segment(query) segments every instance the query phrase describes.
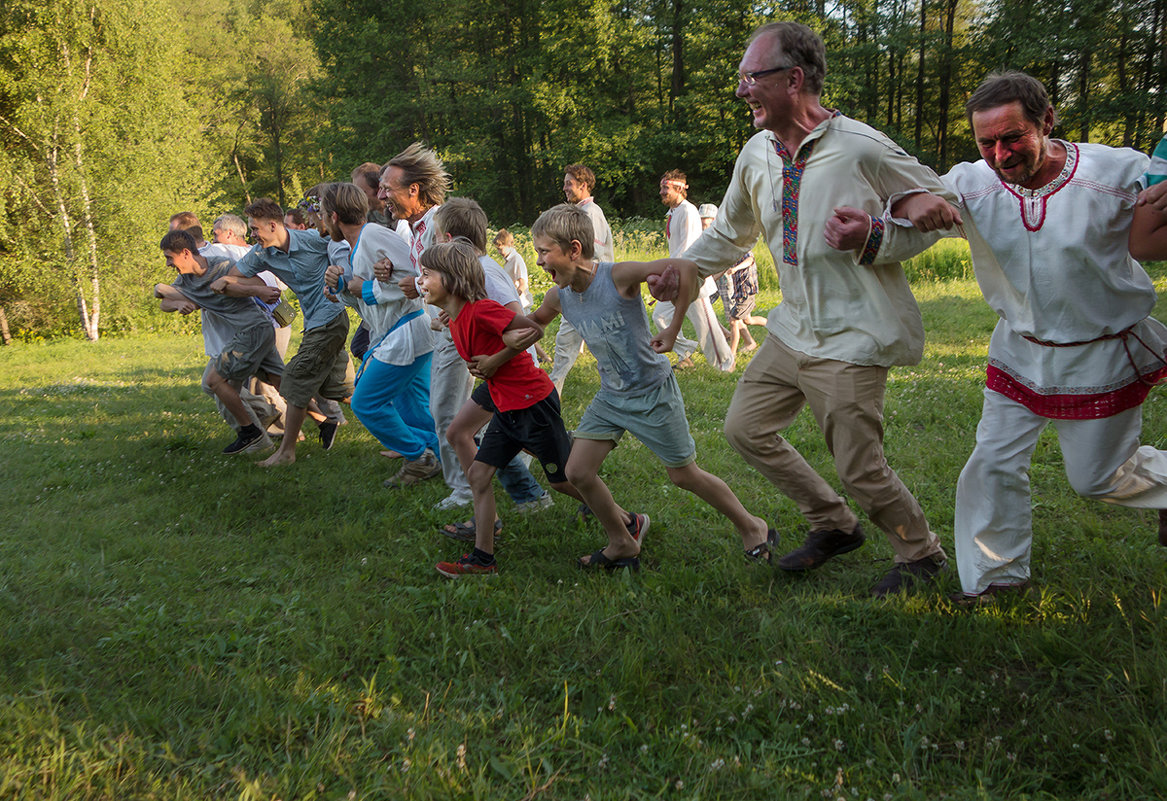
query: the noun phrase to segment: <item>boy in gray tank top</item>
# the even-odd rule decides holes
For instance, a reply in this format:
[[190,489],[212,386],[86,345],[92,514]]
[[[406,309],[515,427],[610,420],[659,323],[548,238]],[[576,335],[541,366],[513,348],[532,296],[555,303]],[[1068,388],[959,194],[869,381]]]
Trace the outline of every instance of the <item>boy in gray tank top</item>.
[[[768,562],[779,537],[762,519],[749,513],[724,481],[698,467],[681,394],[667,358],[663,354],[672,349],[696,284],[696,265],[691,261],[666,259],[650,262],[597,263],[593,259],[593,235],[588,214],[572,204],[562,204],[545,212],[530,229],[539,264],[555,283],[532,319],[545,327],[559,313],[581,333],[597,362],[602,385],[579,421],[567,470],[568,480],[579,490],[608,535],[608,546],[578,560],[581,568],[636,566],[643,539],[632,537],[609,490],[598,475],[599,468],[625,431],[631,432],[665,464],[671,482],[704,500],[728,518],[739,532],[748,559]],[[672,323],[655,337],[651,336],[641,295],[640,285],[671,266],[680,273],[681,290]]]

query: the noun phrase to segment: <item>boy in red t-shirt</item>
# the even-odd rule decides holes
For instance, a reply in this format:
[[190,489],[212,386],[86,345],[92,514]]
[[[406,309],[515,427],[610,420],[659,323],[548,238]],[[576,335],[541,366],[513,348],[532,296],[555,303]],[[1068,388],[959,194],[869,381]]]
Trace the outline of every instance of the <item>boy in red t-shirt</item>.
[[456,240],[431,246],[422,254],[419,284],[426,302],[442,309],[449,318],[449,327],[459,355],[474,366],[474,372],[487,379],[475,389],[469,401],[494,414],[466,476],[474,496],[475,548],[456,562],[439,562],[435,568],[446,577],[497,572],[493,546],[496,509],[490,481],[498,468],[509,463],[522,449],[531,452],[542,466],[551,488],[582,501],[582,496],[567,480],[564,471],[572,446],[561,417],[558,394],[546,373],[536,367],[525,349],[543,336],[542,326],[486,297],[483,274],[475,248],[467,241]]

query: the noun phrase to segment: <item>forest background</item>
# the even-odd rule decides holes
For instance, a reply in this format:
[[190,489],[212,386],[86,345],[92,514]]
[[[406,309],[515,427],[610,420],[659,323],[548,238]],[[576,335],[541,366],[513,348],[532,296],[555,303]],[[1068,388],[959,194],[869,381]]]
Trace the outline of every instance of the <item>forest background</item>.
[[156,246],[170,213],[190,209],[206,221],[264,195],[290,205],[319,180],[346,180],[356,163],[385,160],[416,139],[437,148],[454,177],[455,194],[477,198],[495,225],[526,224],[559,200],[563,166],[582,160],[598,174],[597,197],[611,218],[662,217],[655,182],[667,168],[685,169],[696,202],[719,202],[739,149],[753,131],[743,103],[734,97],[738,60],[754,27],[779,17],[804,21],[822,34],[829,50],[824,103],[878,127],[939,172],[977,155],[962,110],[964,97],[992,68],[1022,68],[1045,80],[1061,116],[1058,136],[1149,150],[1161,135],[1167,104],[1167,0],[992,0],[858,0],[758,3],[741,0],[441,0],[71,0],[7,0],[0,8],[0,327],[3,340],[117,333],[187,324],[159,314],[147,288],[167,276]]

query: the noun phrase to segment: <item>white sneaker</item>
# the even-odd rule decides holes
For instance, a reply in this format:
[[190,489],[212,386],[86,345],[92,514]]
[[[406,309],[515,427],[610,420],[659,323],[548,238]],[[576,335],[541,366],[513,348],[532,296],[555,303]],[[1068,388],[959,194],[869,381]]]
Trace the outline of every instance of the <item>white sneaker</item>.
[[554,501],[550,492],[544,491],[541,496],[530,501],[515,504],[514,508],[517,513],[524,514],[528,514],[552,507],[554,503]]
[[470,494],[465,494],[458,492],[453,492],[444,499],[433,505],[434,510],[450,510],[464,506],[469,505],[473,503],[473,496]]

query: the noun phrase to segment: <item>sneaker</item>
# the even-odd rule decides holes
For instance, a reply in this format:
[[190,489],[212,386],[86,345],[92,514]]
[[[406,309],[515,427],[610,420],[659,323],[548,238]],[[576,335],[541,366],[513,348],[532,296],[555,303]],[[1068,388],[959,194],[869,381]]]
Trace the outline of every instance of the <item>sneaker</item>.
[[521,514],[527,514],[553,507],[554,501],[550,493],[545,490],[541,496],[532,500],[514,504],[514,510]]
[[865,537],[860,526],[856,525],[854,531],[849,533],[838,530],[829,530],[811,531],[807,536],[802,546],[779,559],[778,565],[783,571],[802,572],[816,569],[833,557],[855,550],[863,544]]
[[257,452],[270,448],[274,445],[267,433],[256,428],[253,433],[239,433],[235,441],[224,448],[222,454],[229,455]]
[[488,564],[482,563],[471,554],[465,554],[456,562],[440,562],[435,565],[436,571],[449,578],[457,578],[464,575],[492,575],[497,573],[497,561],[492,561]]
[[384,482],[384,487],[395,488],[415,485],[423,481],[434,477],[441,473],[441,464],[431,451],[427,450],[417,459],[405,461],[398,473]]
[[470,493],[465,494],[455,491],[440,501],[434,504],[433,509],[441,511],[447,511],[471,504],[473,503],[473,497]]
[[631,522],[626,525],[629,535],[639,544],[643,544],[643,539],[649,530],[650,522],[649,516],[645,514],[639,514],[633,513]]
[[896,563],[872,589],[872,596],[879,598],[911,589],[915,584],[929,582],[946,567],[946,562],[932,557],[925,557],[911,562]]
[[337,430],[339,426],[334,422],[326,421],[319,424],[319,436],[322,447],[325,451],[331,449],[335,441]]

